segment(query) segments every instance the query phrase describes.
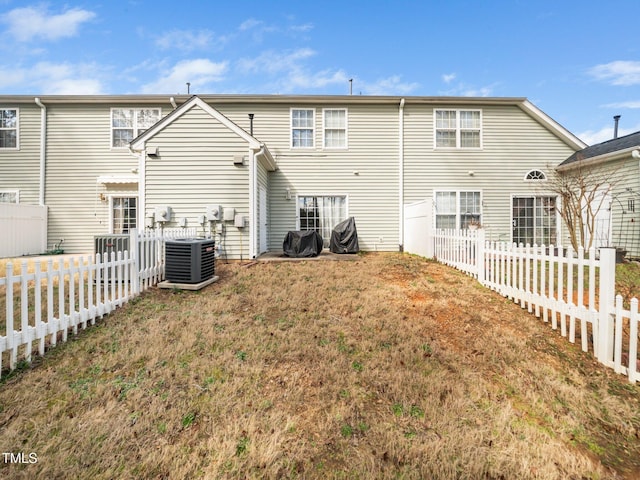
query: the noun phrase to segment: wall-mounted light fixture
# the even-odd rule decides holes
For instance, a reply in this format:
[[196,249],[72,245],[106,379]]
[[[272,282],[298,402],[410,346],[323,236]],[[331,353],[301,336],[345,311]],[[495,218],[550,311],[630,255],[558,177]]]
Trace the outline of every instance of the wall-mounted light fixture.
[[291,190],[288,186],[286,189],[285,195],[285,199],[287,200],[291,200]]

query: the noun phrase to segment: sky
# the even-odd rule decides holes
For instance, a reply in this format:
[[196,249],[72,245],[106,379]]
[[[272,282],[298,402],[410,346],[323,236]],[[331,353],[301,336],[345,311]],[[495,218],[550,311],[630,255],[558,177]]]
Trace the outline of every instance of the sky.
[[325,1],[104,0],[26,1],[0,0],[0,95],[101,94],[271,94],[525,97],[589,145],[613,138],[613,115],[620,115],[619,136],[640,130],[640,0],[434,0],[412,1],[359,0]]

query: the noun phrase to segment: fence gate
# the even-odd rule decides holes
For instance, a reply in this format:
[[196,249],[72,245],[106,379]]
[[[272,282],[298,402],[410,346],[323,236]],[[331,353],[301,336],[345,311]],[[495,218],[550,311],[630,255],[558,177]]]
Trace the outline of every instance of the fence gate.
[[404,251],[422,256],[428,258],[434,257],[433,244],[433,223],[432,218],[433,212],[431,199],[427,199],[404,206]]

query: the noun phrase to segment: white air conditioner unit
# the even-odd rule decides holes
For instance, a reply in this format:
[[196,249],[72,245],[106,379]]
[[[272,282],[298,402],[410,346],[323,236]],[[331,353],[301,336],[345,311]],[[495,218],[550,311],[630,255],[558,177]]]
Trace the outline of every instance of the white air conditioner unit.
[[155,209],[154,214],[156,223],[157,222],[161,222],[162,223],[169,222],[171,218],[171,207],[167,206],[157,206]]
[[220,221],[222,218],[222,206],[218,204],[212,204],[206,206],[206,215],[208,220],[211,221]]

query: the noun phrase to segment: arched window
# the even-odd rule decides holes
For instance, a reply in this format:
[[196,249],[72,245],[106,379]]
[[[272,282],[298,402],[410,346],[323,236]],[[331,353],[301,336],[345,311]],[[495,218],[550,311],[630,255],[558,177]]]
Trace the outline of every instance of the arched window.
[[546,181],[547,177],[545,173],[540,170],[538,170],[534,169],[534,170],[529,171],[526,175],[524,179],[526,181]]

